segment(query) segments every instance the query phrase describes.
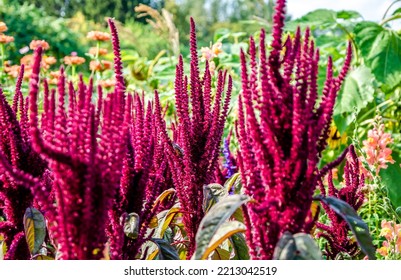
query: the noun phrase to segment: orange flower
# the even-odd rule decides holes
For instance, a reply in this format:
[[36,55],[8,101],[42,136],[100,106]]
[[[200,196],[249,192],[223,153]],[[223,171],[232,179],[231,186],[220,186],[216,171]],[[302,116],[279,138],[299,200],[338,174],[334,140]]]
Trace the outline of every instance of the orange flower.
[[106,41],[110,40],[110,34],[109,34],[105,32],[97,31],[91,31],[87,34],[87,38],[92,39],[90,40],[101,41]]
[[98,71],[102,72],[106,70],[111,69],[112,65],[113,64],[109,61],[102,60],[101,62],[97,61],[91,61],[90,64],[90,70],[93,71]]
[[[106,55],[108,52],[108,50],[104,48],[99,48],[99,56],[104,55]],[[89,49],[89,54],[93,55],[95,56],[97,52],[97,48],[95,47],[93,47]]]
[[6,66],[4,67],[4,71],[10,76],[14,78],[17,78],[19,74],[20,66],[18,65],[14,65],[10,66]]
[[24,71],[24,80],[29,80],[32,74],[32,68],[25,68]]
[[31,50],[35,50],[39,47],[42,47],[43,50],[48,50],[50,47],[48,43],[46,41],[42,40],[32,40],[29,46]]
[[52,65],[56,63],[57,61],[55,57],[50,56],[47,56],[43,57],[42,61],[46,64],[48,65]]
[[14,37],[5,35],[4,34],[0,34],[0,43],[2,44],[6,44],[14,41]]
[[201,48],[202,58],[203,61],[207,60],[210,61],[214,58],[218,56],[219,54],[223,52],[222,49],[222,44],[221,42],[217,42],[210,47],[212,48],[207,47],[203,47]]
[[49,74],[51,78],[49,80],[49,84],[57,85],[58,81],[58,80],[61,75],[60,71],[51,71]]
[[82,57],[76,56],[68,56],[64,57],[64,63],[68,65],[79,65],[84,63],[85,61],[86,60]]
[[[363,142],[363,149],[367,156],[366,160],[371,167],[376,169],[376,175],[379,174],[380,169],[387,169],[387,163],[394,163],[392,156],[392,150],[386,146],[394,141],[391,137],[391,134],[384,132],[384,124],[375,124],[375,127],[371,130],[368,131],[368,139]],[[365,174],[366,170],[362,169]]]
[[116,81],[112,79],[107,79],[105,80],[101,80],[97,83],[100,83],[98,84],[107,89],[108,89],[115,86],[116,85]]
[[377,249],[377,252],[381,255],[385,257],[388,255],[388,248],[385,246],[380,247],[382,248]]
[[2,33],[8,30],[8,29],[5,23],[4,22],[0,22],[0,33]]
[[23,64],[26,66],[30,66],[33,62],[33,55],[29,54],[30,55],[25,55],[25,56],[21,58],[20,62],[21,66]]

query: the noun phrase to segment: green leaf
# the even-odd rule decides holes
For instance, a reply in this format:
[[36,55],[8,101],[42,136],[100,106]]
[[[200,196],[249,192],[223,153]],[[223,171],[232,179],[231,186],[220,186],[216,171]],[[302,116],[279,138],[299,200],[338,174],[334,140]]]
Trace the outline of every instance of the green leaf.
[[139,229],[140,223],[140,219],[138,214],[136,213],[131,213],[127,215],[126,215],[124,223],[124,232],[126,236],[132,239],[136,239],[138,236]]
[[230,258],[230,252],[224,249],[220,248],[216,248],[213,253],[211,257],[212,260],[229,260]]
[[195,259],[205,259],[208,255],[205,256],[205,252],[207,252],[210,242],[218,231],[221,226],[225,223],[227,219],[231,217],[236,210],[242,205],[250,200],[249,196],[241,195],[232,195],[223,198],[216,204],[212,207],[202,220],[199,226],[198,231],[196,235],[196,248],[195,253],[193,257]]
[[289,232],[285,232],[282,236],[277,244],[274,252],[273,259],[278,260],[322,260],[322,254],[318,246],[313,238],[308,234],[302,233],[298,233],[293,235]]
[[240,222],[236,221],[227,221],[220,226],[217,231],[213,236],[209,243],[208,247],[207,247],[202,256],[201,259],[206,259],[216,248],[230,237],[235,234],[245,232],[246,229],[244,224]]
[[354,29],[355,37],[355,41],[360,50],[362,56],[366,65],[371,69],[377,80],[383,84],[383,91],[389,91],[401,83],[401,39],[397,33],[392,30],[385,28],[377,23],[364,21],[356,25]]
[[400,181],[401,175],[401,170],[399,162],[397,162],[393,164],[388,164],[388,167],[385,169],[380,169],[379,175],[380,175],[382,183],[384,184],[387,189],[389,198],[395,209],[396,208],[401,206],[401,185]]
[[244,236],[242,233],[236,233],[230,237],[230,241],[233,247],[235,254],[235,255],[234,259],[239,260],[248,260],[250,259],[249,252],[245,237]]
[[38,254],[44,242],[46,234],[46,225],[44,216],[40,212],[40,211],[32,207],[26,209],[23,220],[25,234],[28,245],[29,250],[32,256]]
[[157,238],[152,238],[151,241],[152,241],[156,244],[158,248],[158,252],[159,260],[179,260],[179,257],[176,249],[169,243],[166,240]]
[[215,183],[207,185],[203,185],[203,202],[202,206],[205,213],[208,212],[211,207],[215,204],[222,198],[228,195],[228,193],[224,187],[219,184]]
[[347,203],[337,198],[329,196],[325,197],[319,195],[314,198],[317,200],[319,200],[327,205],[346,221],[353,233],[362,251],[371,259],[376,259],[375,252],[376,254],[376,250],[372,242],[372,238],[369,232],[367,224],[363,221],[352,207]]
[[239,172],[233,175],[225,182],[224,187],[228,194],[231,190],[232,191],[236,194],[239,194],[241,190],[242,185],[241,184],[241,177]]
[[375,79],[370,70],[370,69],[363,65],[354,69],[350,72],[345,80],[342,90],[337,98],[334,111],[334,115],[353,112],[356,108],[356,113],[359,113],[361,109],[365,108],[368,104],[373,101],[374,97],[375,90],[374,86],[375,82]]

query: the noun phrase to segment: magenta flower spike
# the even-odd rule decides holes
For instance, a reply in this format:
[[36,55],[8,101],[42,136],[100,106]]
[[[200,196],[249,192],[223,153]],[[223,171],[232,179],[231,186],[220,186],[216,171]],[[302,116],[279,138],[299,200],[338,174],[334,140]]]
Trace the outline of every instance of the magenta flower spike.
[[0,170],[2,170],[0,178],[0,207],[6,220],[0,223],[0,234],[4,235],[6,246],[11,249],[5,254],[5,259],[30,259],[29,251],[26,243],[22,218],[27,208],[34,205],[34,197],[31,190],[23,183],[15,179],[10,173],[5,171],[4,167],[9,170],[20,170],[32,176],[41,177],[45,171],[46,167],[46,163],[32,150],[27,128],[26,103],[22,94],[21,89],[22,78],[24,73],[24,68],[22,65],[16,85],[15,93],[12,106],[9,105],[0,87]]
[[214,173],[217,167],[220,145],[232,90],[232,79],[228,76],[228,85],[225,92],[227,76],[226,72],[219,72],[216,90],[213,103],[211,88],[211,76],[207,65],[202,79],[200,75],[197,50],[196,33],[194,21],[191,17],[190,46],[191,57],[190,68],[190,77],[184,76],[184,63],[181,55],[176,67],[175,90],[176,110],[178,118],[177,122],[174,126],[172,141],[166,131],[157,92],[155,96],[155,109],[162,140],[164,144],[173,180],[183,213],[183,221],[188,238],[187,243],[188,248],[187,259],[192,256],[195,246],[195,236],[200,222],[204,215],[202,207],[203,185],[210,183],[214,180]]
[[[344,167],[344,186],[340,188],[335,188],[333,181],[333,175],[332,170],[329,171],[328,176],[328,188],[326,189],[321,179],[318,180],[320,190],[322,195],[335,197],[346,202],[356,211],[361,207],[364,201],[364,195],[363,191],[365,178],[360,169],[360,163],[353,146],[351,145],[347,151],[347,160]],[[349,234],[350,229],[346,221],[335,213],[330,207],[323,203],[322,206],[327,214],[330,221],[329,225],[317,222],[315,227],[319,230],[316,235],[317,237],[321,237],[327,240],[326,248],[324,252],[328,259],[337,259],[341,253],[345,253],[352,257],[360,253],[358,243],[351,239]]]
[[317,84],[319,53],[310,37],[310,30],[306,30],[303,37],[299,28],[293,38],[289,36],[283,41],[283,32],[286,0],[277,0],[273,28],[273,39],[269,56],[266,55],[265,30],[261,31],[258,58],[254,39],[250,38],[249,56],[241,51],[242,90],[239,100],[239,116],[237,128],[240,149],[238,161],[246,194],[250,195],[256,201],[246,207],[245,219],[247,226],[247,238],[252,259],[271,259],[278,240],[285,231],[295,233],[309,230],[312,224],[304,222],[310,214],[313,193],[317,186],[317,167],[321,153],[325,148],[336,96],[349,69],[351,61],[351,46],[349,45],[344,65],[338,77],[333,77],[333,66],[330,58],[327,68],[327,76],[323,90],[322,100],[318,103],[318,88]]

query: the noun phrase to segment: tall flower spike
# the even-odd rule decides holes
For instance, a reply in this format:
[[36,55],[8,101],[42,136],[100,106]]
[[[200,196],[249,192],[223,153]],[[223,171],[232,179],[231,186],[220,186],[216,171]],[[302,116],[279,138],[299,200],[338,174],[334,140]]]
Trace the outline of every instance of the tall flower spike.
[[[335,188],[333,181],[333,175],[331,169],[328,174],[328,185],[327,192],[321,179],[319,181],[319,185],[321,193],[324,196],[329,195],[340,199],[348,203],[356,211],[362,206],[364,198],[363,190],[364,184],[364,175],[361,176],[359,160],[352,145],[348,148],[347,161],[344,167],[344,179],[343,186],[339,189]],[[341,257],[341,253],[345,253],[352,257],[357,255],[359,252],[359,248],[357,243],[349,237],[350,229],[346,221],[335,213],[329,206],[322,204],[323,208],[327,214],[330,221],[329,225],[324,224],[317,222],[316,226],[319,231],[316,235],[317,237],[321,237],[327,240],[327,243],[325,253],[328,259],[337,259]]]
[[273,28],[273,39],[269,58],[266,54],[265,31],[261,30],[258,60],[254,41],[251,37],[249,52],[250,62],[248,67],[246,54],[241,50],[242,90],[239,100],[239,116],[237,128],[240,149],[238,160],[245,191],[256,202],[246,207],[247,227],[247,238],[252,259],[271,259],[278,240],[285,231],[295,233],[308,230],[313,224],[304,222],[310,214],[313,193],[317,186],[318,174],[317,166],[322,152],[325,147],[329,127],[337,94],[350,66],[351,60],[351,48],[349,47],[344,65],[338,78],[333,77],[333,66],[330,58],[327,69],[327,77],[323,91],[322,101],[317,104],[318,91],[317,80],[318,74],[319,52],[315,47],[308,28],[302,38],[299,28],[293,38],[289,37],[282,41],[286,4],[286,0],[278,0],[276,4]]
[[[181,56],[176,67],[175,90],[176,110],[179,122],[174,125],[174,143],[168,136],[162,115],[157,93],[155,99],[156,113],[158,121],[158,128],[161,134],[161,139],[166,147],[166,154],[179,201],[183,211],[183,221],[188,240],[188,249],[187,258],[191,257],[195,248],[195,236],[200,222],[204,215],[202,207],[203,185],[210,183],[214,180],[214,173],[218,163],[219,148],[222,136],[232,89],[232,79],[228,76],[228,86],[225,92],[227,76],[225,72],[219,72],[214,102],[211,102],[211,81],[209,71],[206,67],[203,80],[200,75],[197,50],[195,22],[191,17],[190,49],[191,53],[190,72],[189,82],[184,73],[183,60]],[[188,91],[188,82],[191,87]]]
[[[13,103],[11,107],[8,103],[0,87],[0,170],[4,170],[0,178],[0,201],[2,201],[2,211],[6,220],[0,223],[0,233],[4,235],[6,246],[11,249],[7,251],[5,258],[10,259],[29,259],[30,255],[24,237],[23,228],[23,218],[26,208],[34,206],[33,194],[34,190],[31,190],[24,180],[16,180],[8,170],[16,169],[30,176],[42,177],[46,167],[46,163],[33,151],[27,131],[26,122],[27,122],[25,105],[21,90],[22,77],[24,69],[22,66],[17,83]],[[18,111],[20,116],[19,120],[17,119]]]
[[[52,135],[54,139],[51,143],[43,137],[38,125],[38,112],[37,103],[41,49],[35,50],[35,61],[30,86],[30,115],[31,136],[34,149],[49,162],[49,166],[53,173],[53,179],[52,183],[56,206],[53,210],[52,217],[49,221],[49,226],[53,237],[59,245],[60,259],[100,259],[107,240],[105,229],[108,222],[108,212],[112,207],[114,198],[120,182],[122,162],[125,151],[125,144],[124,139],[127,132],[127,126],[124,122],[124,92],[119,92],[120,96],[112,94],[105,99],[103,106],[105,114],[101,115],[92,103],[92,82],[86,85],[80,80],[77,93],[70,85],[68,92],[70,103],[67,110],[64,101],[66,80],[62,73],[58,83],[58,97],[52,92],[50,100],[46,107],[48,111],[42,112],[45,116],[45,135]],[[102,123],[102,136],[98,135],[98,125]],[[96,120],[96,116],[100,116],[101,120]],[[54,103],[58,98],[58,104]]]

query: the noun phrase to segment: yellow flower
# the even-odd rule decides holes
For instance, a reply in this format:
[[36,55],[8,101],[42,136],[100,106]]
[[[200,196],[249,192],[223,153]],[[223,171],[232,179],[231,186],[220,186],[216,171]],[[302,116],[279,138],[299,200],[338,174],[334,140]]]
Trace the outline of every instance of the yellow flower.
[[347,142],[347,137],[346,133],[344,133],[341,135],[336,126],[332,124],[330,128],[329,135],[327,142],[329,146],[331,149],[335,149],[339,147]]
[[377,248],[377,252],[381,255],[384,256],[384,257],[388,255],[388,248],[384,246],[378,249]]

